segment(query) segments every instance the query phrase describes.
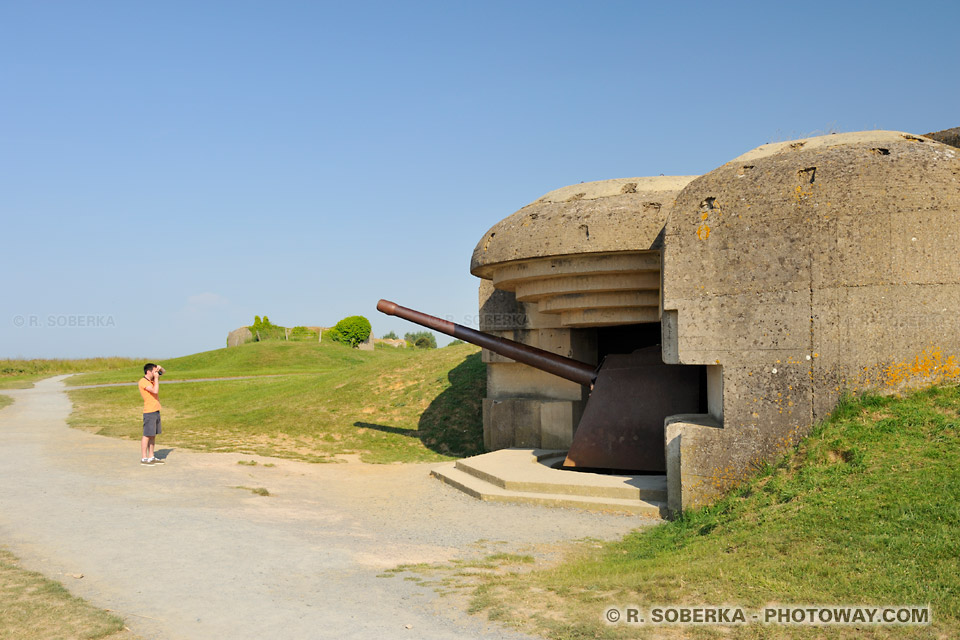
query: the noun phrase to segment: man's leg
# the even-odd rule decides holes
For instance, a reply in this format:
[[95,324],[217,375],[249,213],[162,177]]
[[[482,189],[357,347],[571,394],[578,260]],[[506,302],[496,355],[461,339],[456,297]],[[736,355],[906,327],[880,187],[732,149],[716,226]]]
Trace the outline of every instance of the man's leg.
[[147,458],[154,458],[155,436],[147,437],[148,442],[147,449],[148,453]]
[[155,437],[162,433],[161,419],[159,412],[156,413],[155,428],[153,432],[154,437],[150,438],[150,454],[155,463],[164,464],[164,460],[156,457],[155,450]]
[[141,442],[141,454],[142,459],[148,459],[152,453],[148,453],[148,448],[150,445],[151,438],[143,435]]

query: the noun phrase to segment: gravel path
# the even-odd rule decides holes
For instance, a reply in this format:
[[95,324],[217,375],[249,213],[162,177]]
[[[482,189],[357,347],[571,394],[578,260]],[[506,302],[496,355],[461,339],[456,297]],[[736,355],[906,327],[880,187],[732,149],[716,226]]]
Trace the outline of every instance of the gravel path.
[[[485,503],[474,500],[429,477],[430,465],[309,464],[283,460],[163,449],[163,436],[158,437],[159,453],[167,455],[167,464],[148,467],[139,465],[139,443],[96,436],[66,427],[71,406],[60,377],[39,381],[33,389],[1,391],[16,401],[0,412],[0,541],[23,560],[24,566],[61,581],[74,593],[124,616],[132,630],[146,639],[157,638],[519,638],[526,637],[461,612],[428,589],[401,578],[377,578],[384,569],[405,563],[441,561],[506,550],[536,552],[540,545],[587,537],[613,539],[649,522],[635,517],[593,514],[570,510]],[[263,498],[239,487],[266,487],[272,495]],[[131,397],[131,421],[138,421],[137,398]],[[259,466],[238,466],[240,460],[259,459]]]

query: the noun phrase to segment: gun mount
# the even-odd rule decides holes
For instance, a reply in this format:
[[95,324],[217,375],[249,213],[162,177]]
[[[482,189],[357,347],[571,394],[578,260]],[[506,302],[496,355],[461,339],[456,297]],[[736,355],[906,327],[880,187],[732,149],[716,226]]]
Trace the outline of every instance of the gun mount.
[[663,364],[659,345],[637,350],[629,354],[611,354],[597,367],[511,340],[478,331],[380,299],[376,309],[386,314],[399,317],[484,348],[522,363],[589,387],[590,395],[575,433],[563,467],[577,470],[663,473],[666,469],[664,431],[664,418],[669,415],[699,412],[705,403],[699,368]]
[[504,338],[488,334],[381,299],[376,306],[378,310],[388,315],[396,316],[490,350],[498,354],[583,385],[593,385],[597,375],[597,367],[547,351]]

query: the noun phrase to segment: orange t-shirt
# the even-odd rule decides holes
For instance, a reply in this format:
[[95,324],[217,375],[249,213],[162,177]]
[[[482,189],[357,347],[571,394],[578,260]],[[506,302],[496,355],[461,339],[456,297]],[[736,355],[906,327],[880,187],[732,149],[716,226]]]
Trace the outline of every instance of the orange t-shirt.
[[157,394],[148,391],[146,387],[150,386],[152,383],[145,378],[141,378],[138,383],[139,390],[144,402],[143,413],[150,413],[161,410],[161,406]]

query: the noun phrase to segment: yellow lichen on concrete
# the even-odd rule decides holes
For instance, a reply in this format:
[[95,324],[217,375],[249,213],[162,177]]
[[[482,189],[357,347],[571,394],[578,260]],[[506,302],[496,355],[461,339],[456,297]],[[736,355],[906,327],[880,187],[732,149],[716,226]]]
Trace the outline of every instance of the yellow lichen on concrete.
[[890,388],[900,388],[904,386],[960,380],[960,366],[955,355],[944,357],[941,349],[937,347],[929,347],[909,361],[894,362],[881,367],[873,376],[875,380]]
[[846,390],[853,393],[874,392],[895,392],[934,384],[953,383],[960,382],[960,364],[956,355],[944,356],[940,347],[930,346],[911,359],[880,363],[861,367],[854,379],[842,378],[835,391]]

